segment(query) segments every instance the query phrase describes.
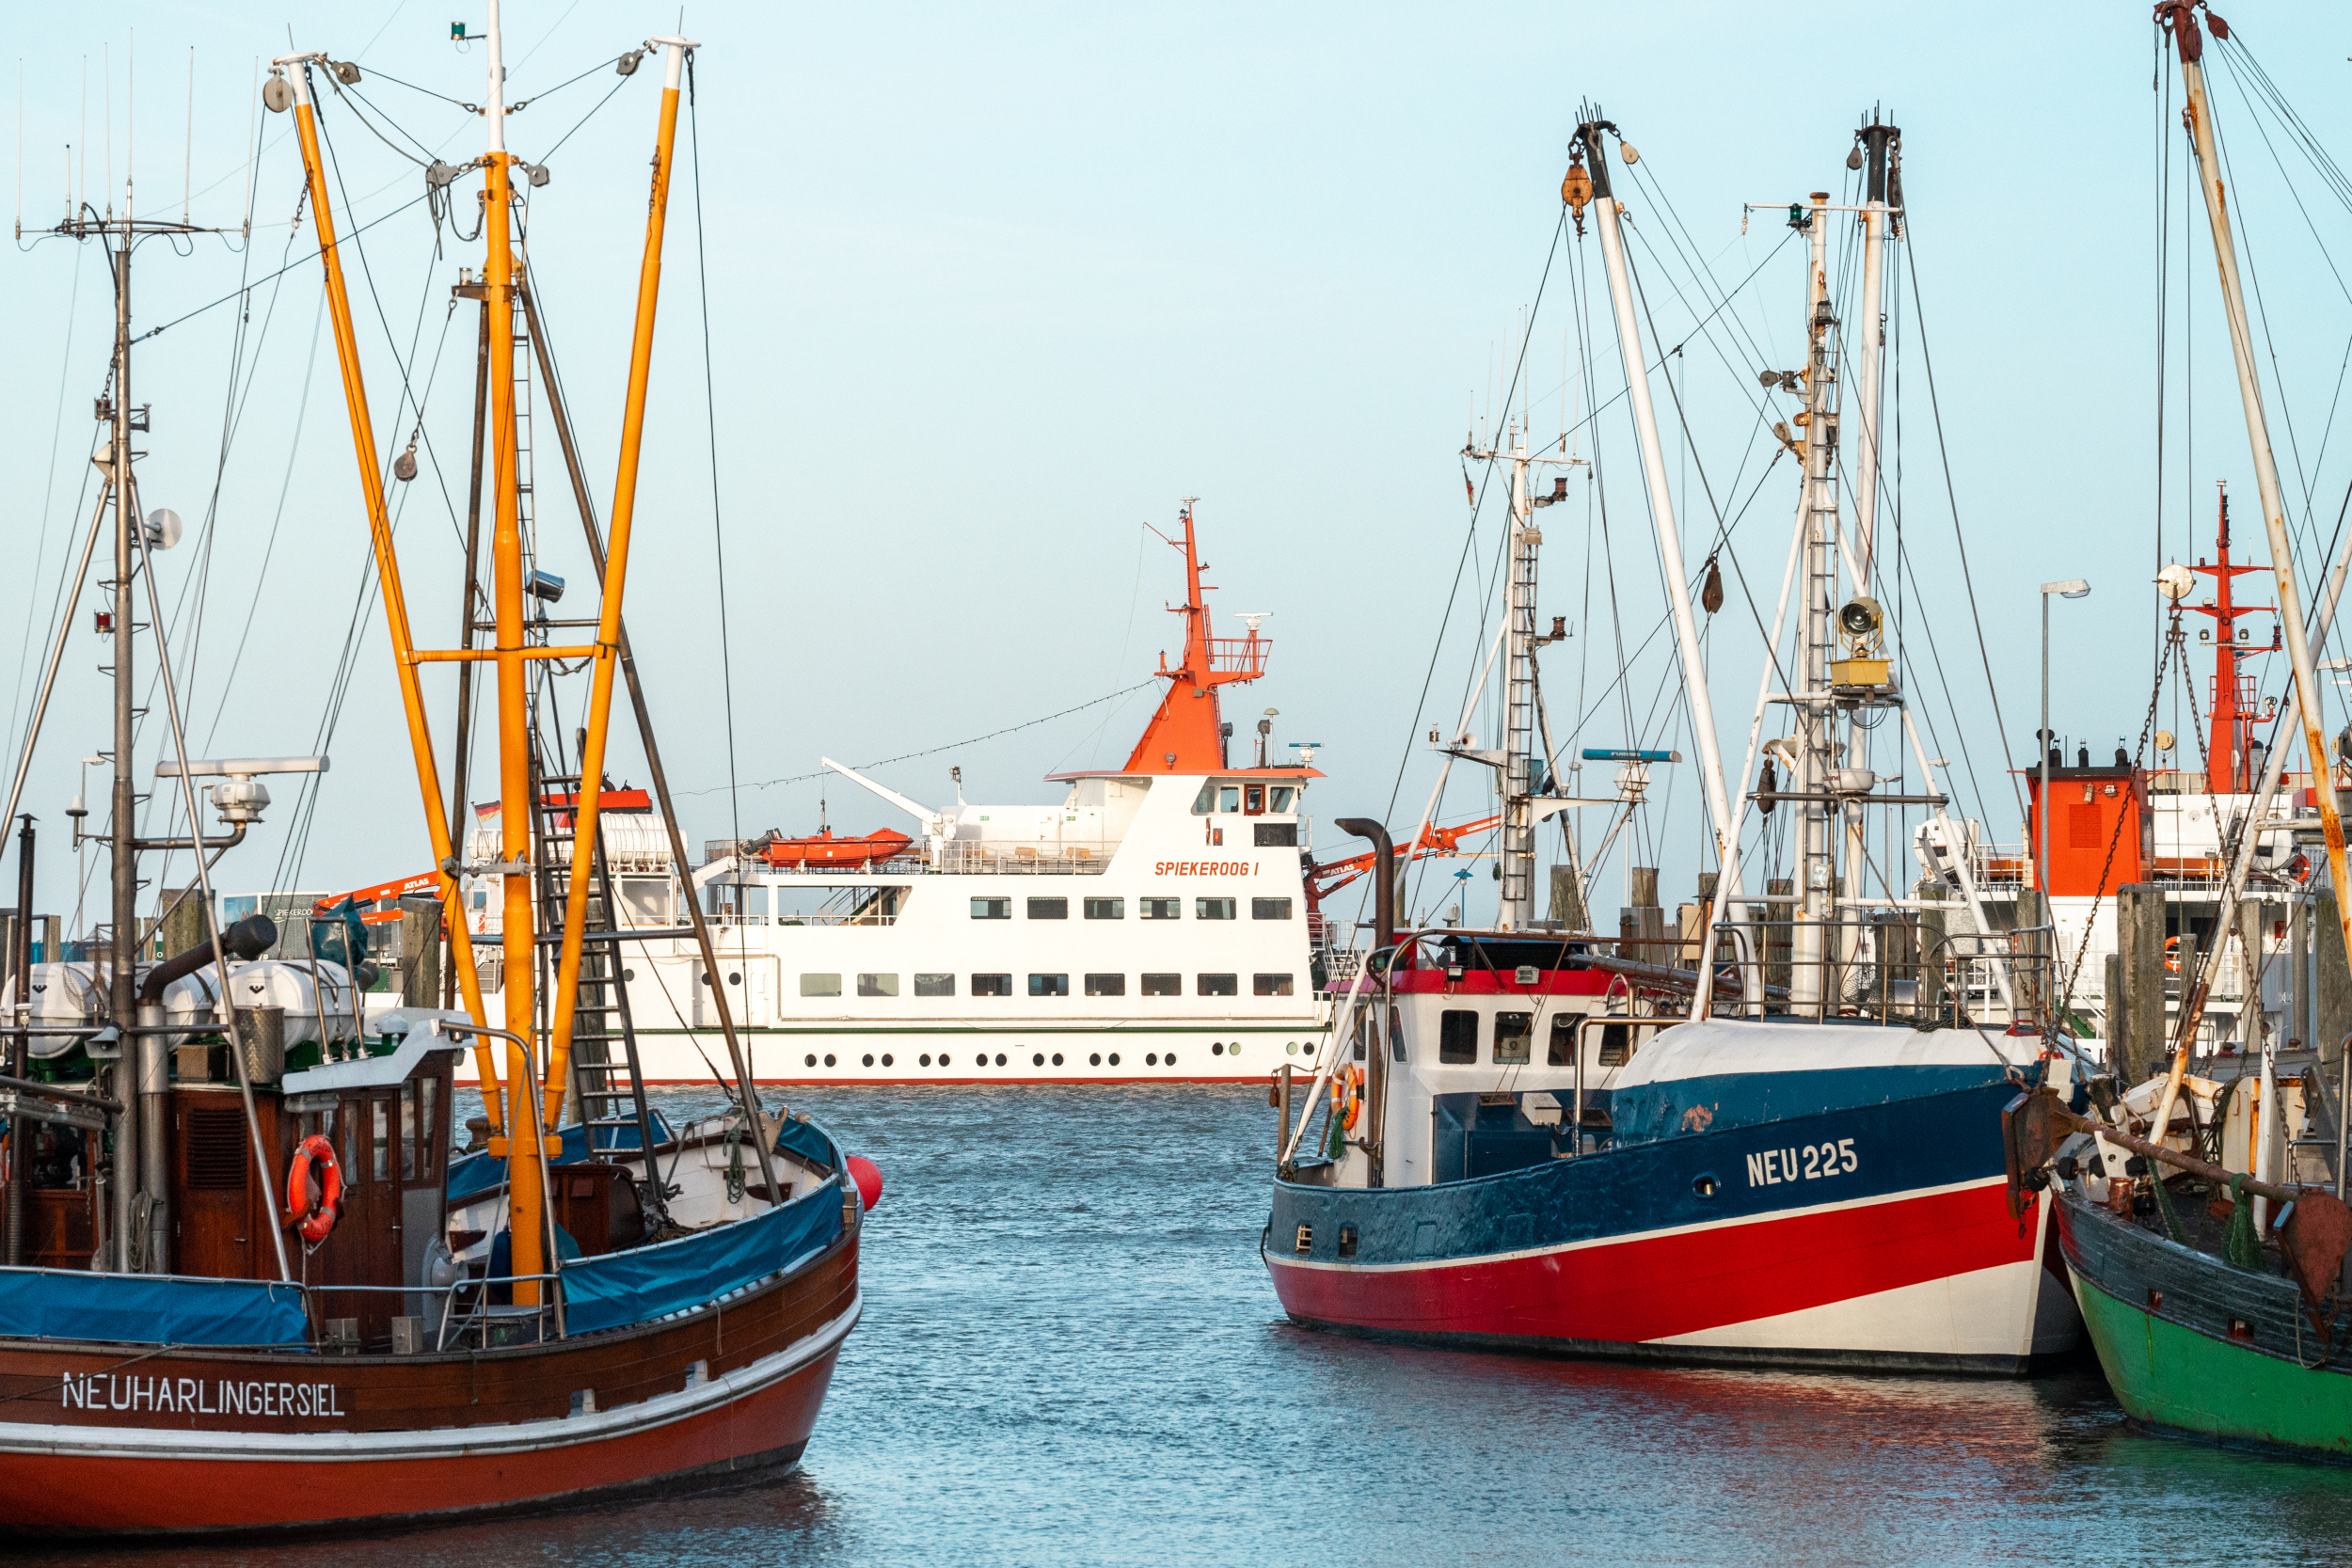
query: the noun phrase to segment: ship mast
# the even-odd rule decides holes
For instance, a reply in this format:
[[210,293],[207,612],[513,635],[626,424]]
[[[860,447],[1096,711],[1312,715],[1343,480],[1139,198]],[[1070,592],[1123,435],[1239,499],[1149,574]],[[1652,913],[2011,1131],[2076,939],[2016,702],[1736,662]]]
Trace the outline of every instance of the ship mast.
[[1618,135],[1620,153],[1629,166],[1638,153],[1597,109],[1578,128],[1571,147],[1590,154],[1590,187],[1648,497],[1666,586],[1703,788],[1713,831],[1720,879],[1735,919],[1744,920],[1733,815],[1725,784],[1703,659],[1649,385],[1647,363],[1630,285],[1617,203],[1612,195],[1601,134]]
[[2190,570],[2215,578],[2217,595],[2211,604],[2188,607],[2213,618],[2216,653],[2207,763],[2207,790],[2216,796],[2251,792],[2256,782],[2248,749],[2254,719],[2239,670],[2241,659],[2275,650],[2278,641],[2259,647],[2241,647],[2235,626],[2238,616],[2273,608],[2235,603],[2233,578],[2261,571],[2257,565],[2232,563],[2227,489],[2220,485],[2217,559],[2211,566],[2201,561]]
[[[2294,701],[2305,741],[2342,934],[2352,942],[2352,881],[2348,881],[2344,836],[2324,737],[2317,678],[2295,572],[2284,499],[2272,446],[2221,175],[2211,105],[2201,68],[2203,39],[2196,17],[2199,0],[2164,0],[2154,8],[2155,22],[2169,33],[2182,71],[2185,97],[2183,117],[2190,136],[2209,221],[2278,597],[2274,613],[2292,666]],[[2199,1022],[2204,986],[2180,1008],[2176,1050],[2155,1125],[2164,1126],[2177,1097]],[[2255,826],[2282,766],[2274,749],[2232,867],[2239,885],[2260,834]],[[2207,13],[2216,40],[2227,40],[2226,24]]]

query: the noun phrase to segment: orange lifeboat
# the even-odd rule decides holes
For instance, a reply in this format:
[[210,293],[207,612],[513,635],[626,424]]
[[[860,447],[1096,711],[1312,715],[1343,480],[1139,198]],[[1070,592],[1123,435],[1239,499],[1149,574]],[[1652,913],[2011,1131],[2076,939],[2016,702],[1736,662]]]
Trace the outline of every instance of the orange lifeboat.
[[883,829],[860,838],[835,838],[828,828],[818,834],[797,838],[780,838],[771,833],[760,847],[759,855],[771,867],[827,867],[855,869],[878,865],[905,852],[912,841],[908,834]]

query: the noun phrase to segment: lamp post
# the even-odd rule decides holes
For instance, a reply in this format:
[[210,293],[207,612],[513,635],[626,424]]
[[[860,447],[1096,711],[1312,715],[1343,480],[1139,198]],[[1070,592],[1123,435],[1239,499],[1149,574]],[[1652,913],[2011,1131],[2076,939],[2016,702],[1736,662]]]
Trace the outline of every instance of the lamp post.
[[2037,854],[2037,881],[2046,905],[2049,897],[2049,875],[2050,756],[2052,742],[2049,721],[2049,605],[2053,594],[2071,600],[2087,597],[2091,588],[2085,579],[2043,583],[2040,589],[2042,610],[2041,732],[2040,787],[2036,803]]

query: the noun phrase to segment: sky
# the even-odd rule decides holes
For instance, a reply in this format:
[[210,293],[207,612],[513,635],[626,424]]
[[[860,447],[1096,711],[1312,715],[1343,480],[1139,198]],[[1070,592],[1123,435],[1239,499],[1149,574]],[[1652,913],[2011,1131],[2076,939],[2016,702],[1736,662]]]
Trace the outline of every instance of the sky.
[[[1371,814],[1409,833],[1438,774],[1426,732],[1454,727],[1489,626],[1501,486],[1461,449],[1515,418],[1589,460],[1545,524],[1540,611],[1573,634],[1542,655],[1552,723],[1570,745],[1672,745],[1642,825],[1597,877],[1593,903],[1608,926],[1628,863],[1661,865],[1667,903],[1690,896],[1701,863],[1696,765],[1661,626],[1664,600],[1596,245],[1561,232],[1559,184],[1580,104],[1597,102],[1642,155],[1616,172],[1643,289],[1672,499],[1693,571],[1722,534],[1729,602],[1707,647],[1719,737],[1740,768],[1796,489],[1759,427],[1756,371],[1800,362],[1804,274],[1778,204],[1850,185],[1854,124],[1874,107],[1902,128],[1906,202],[1888,416],[1908,575],[1894,590],[1931,749],[1996,840],[2021,836],[2009,763],[2031,753],[2040,673],[2039,583],[2083,576],[2094,592],[2054,610],[2052,724],[2103,758],[2148,727],[2160,561],[2209,552],[2215,483],[2239,497],[2239,549],[2266,560],[2202,217],[2186,207],[2177,79],[2137,1],[1978,21],[1927,8],[1824,5],[1802,26],[1753,6],[691,7],[679,13],[585,0],[507,7],[509,145],[550,173],[531,197],[529,249],[598,510],[609,513],[660,75],[608,64],[667,23],[701,42],[672,202],[628,615],[690,838],[907,826],[818,758],[855,763],[918,800],[1044,800],[1047,772],[1120,764],[1151,709],[1157,654],[1177,648],[1181,561],[1158,537],[1193,496],[1221,635],[1263,611],[1272,667],[1226,704],[1240,738],[1272,707],[1275,747],[1317,742],[1316,847],[1348,852],[1332,817]],[[288,119],[258,107],[257,80],[289,42],[358,64],[358,96],[326,103],[340,223],[372,223],[346,256],[379,464],[417,438],[421,476],[395,488],[406,598],[422,643],[455,635],[475,309],[448,290],[480,257],[469,179],[437,236],[417,159],[478,154],[484,56],[472,1],[273,10],[162,3],[40,10],[20,26],[19,214],[0,389],[0,649],[16,756],[87,508],[112,301],[100,251],[44,232],[79,198],[227,230],[135,254],[134,401],[152,406],[141,490],[188,523],[157,574],[195,753],[332,756],[314,795],[281,778],[268,820],[214,873],[222,890],[351,888],[430,863],[367,546],[354,450]],[[2291,514],[2324,549],[2352,473],[2331,422],[2352,330],[2346,205],[2229,68],[2215,70]],[[43,833],[39,906],[72,911],[65,809],[108,731],[107,688],[85,595],[24,789]],[[2228,7],[2236,36],[2325,150],[2344,147],[2351,28],[2329,8]],[[586,615],[595,595],[549,424],[534,435],[541,562]],[[1486,861],[1438,864],[1415,895],[1426,915],[1458,867],[1472,919],[1493,905]],[[1491,783],[1458,764],[1439,820],[1485,815]],[[2156,715],[2186,756],[2195,725],[2176,679]],[[169,744],[158,692],[141,727],[141,780]],[[455,679],[426,679],[446,760]],[[611,771],[644,782],[623,723]]]

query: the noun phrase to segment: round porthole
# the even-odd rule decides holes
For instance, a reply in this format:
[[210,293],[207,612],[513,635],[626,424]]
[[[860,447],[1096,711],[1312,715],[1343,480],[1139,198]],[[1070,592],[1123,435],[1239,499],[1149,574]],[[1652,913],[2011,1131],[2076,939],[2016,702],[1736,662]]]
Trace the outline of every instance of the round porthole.
[[892,1054],[888,1053],[884,1053],[882,1058],[882,1063],[883,1067],[888,1068],[894,1066],[894,1058]]
[[834,1054],[829,1053],[824,1056],[824,1066],[828,1068],[834,1068],[836,1064],[836,1059]]
[[805,1061],[805,1065],[811,1069],[817,1066],[818,1058],[814,1053],[806,1054]]
[[1710,1173],[1704,1173],[1694,1178],[1692,1184],[1694,1195],[1701,1198],[1711,1198],[1716,1195],[1718,1188],[1717,1179]]
[[697,977],[698,983],[706,987],[709,986],[709,978],[707,973],[698,973]]
[[932,1059],[930,1053],[923,1053],[920,1057],[920,1065],[929,1068],[931,1064]]
[[944,1068],[949,1066],[952,1058],[946,1053],[942,1053],[938,1059],[939,1065]]
[[1293,1055],[1297,1054],[1299,1049],[1295,1041],[1286,1043],[1286,1053]]
[[1111,1053],[1108,1058],[1109,1064],[1114,1067],[1120,1066],[1120,1055],[1116,1053]]
[[1040,1053],[1033,1054],[1033,1066],[1043,1066],[1045,1059],[1043,1053]]
[[738,973],[729,973],[728,977],[729,984],[740,986],[741,981],[741,974]]
[[1158,1063],[1158,1057],[1156,1053],[1147,1053],[1146,1061],[1148,1066],[1156,1066]]
[[1227,1045],[1226,1049],[1228,1053],[1233,1055],[1238,1055],[1241,1049],[1241,1042],[1235,1041]]
[[1212,1052],[1213,1055],[1221,1054],[1225,1049],[1222,1043],[1213,1042],[1212,1047]]
[[862,1059],[862,1066],[870,1069],[875,1065],[875,1057],[870,1053],[866,1053]]
[[1063,1065],[1064,1061],[1062,1054],[1057,1053],[1054,1054],[1052,1059],[1053,1065],[1058,1068]]
[[1101,1067],[1103,1058],[1099,1053],[1089,1054],[1089,1066]]
[[1164,1065],[1173,1067],[1177,1061],[1175,1055],[1172,1052],[1166,1054],[1164,1058]]
[[1005,1065],[1007,1059],[1004,1053],[998,1053],[995,1057],[995,1065],[1001,1067]]
[[633,983],[636,977],[633,969],[623,969],[621,977],[624,983]]

